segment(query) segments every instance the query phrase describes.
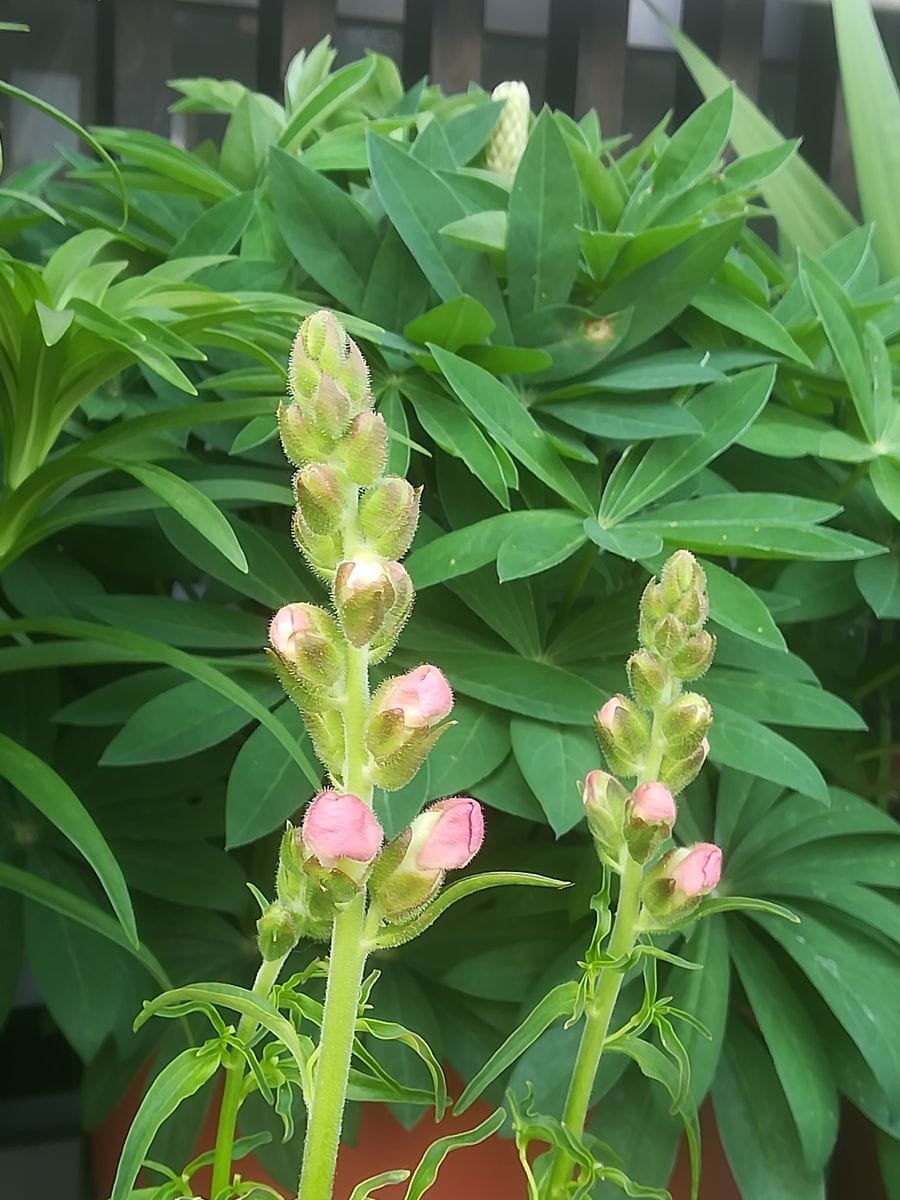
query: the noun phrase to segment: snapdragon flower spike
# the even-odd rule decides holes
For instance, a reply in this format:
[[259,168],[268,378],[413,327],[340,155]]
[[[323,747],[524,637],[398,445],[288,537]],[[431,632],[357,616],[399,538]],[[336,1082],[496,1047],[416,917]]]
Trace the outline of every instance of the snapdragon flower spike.
[[645,876],[642,892],[642,900],[648,916],[660,927],[671,927],[687,919],[697,910],[703,897],[713,891],[720,881],[722,866],[722,850],[713,843],[697,843],[689,847],[671,850],[660,859]]
[[302,841],[309,853],[327,870],[332,870],[343,858],[359,863],[369,863],[376,857],[382,846],[383,832],[371,809],[358,797],[349,793],[340,794],[332,789],[321,793],[312,800],[305,812],[301,829]]
[[315,395],[324,373],[348,396],[351,416],[372,406],[368,367],[358,347],[331,313],[326,310],[320,310],[304,320],[292,347],[288,371],[289,390],[301,407]]
[[638,862],[646,862],[670,834],[677,815],[676,805],[671,792],[663,783],[656,781],[646,781],[635,788],[625,805],[625,836],[631,857]]
[[610,770],[619,776],[634,777],[640,774],[650,741],[650,727],[646,715],[631,701],[620,693],[610,698],[594,716],[594,729]]
[[425,664],[403,675],[386,680],[374,693],[367,732],[367,743],[374,762],[373,778],[377,785],[388,790],[396,790],[408,783],[421,765],[425,755],[450,724],[441,724],[452,710],[453,694],[443,674],[435,667]]
[[386,847],[374,869],[369,884],[376,906],[384,918],[392,922],[402,921],[421,911],[439,892],[446,871],[465,867],[481,847],[484,836],[483,812],[479,803],[470,797],[460,796],[439,801],[423,811],[401,835]]
[[490,98],[495,101],[503,101],[504,105],[485,150],[485,164],[488,169],[506,177],[514,177],[527,145],[531,108],[529,89],[522,81],[507,81],[496,85]]

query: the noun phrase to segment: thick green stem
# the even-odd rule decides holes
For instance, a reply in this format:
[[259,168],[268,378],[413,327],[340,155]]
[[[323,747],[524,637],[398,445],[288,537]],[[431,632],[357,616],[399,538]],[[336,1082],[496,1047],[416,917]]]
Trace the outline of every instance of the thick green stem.
[[[624,978],[624,971],[608,967],[602,973],[595,994],[586,1007],[585,1021],[572,1075],[563,1116],[563,1124],[578,1137],[583,1132],[594,1084],[613,1013]],[[623,849],[623,862],[617,911],[606,953],[616,960],[631,954],[637,937],[643,867]],[[570,1155],[563,1150],[557,1150],[549,1177],[548,1195],[551,1200],[563,1200],[574,1165]],[[639,782],[650,781],[658,778],[665,746],[660,721],[655,712],[647,757]],[[676,685],[668,687],[656,712],[663,713],[674,698]]]
[[[230,1183],[233,1147],[238,1111],[241,1103],[244,1074],[244,1058],[234,1051],[232,1061],[228,1066],[220,1107],[215,1144],[211,1188],[210,1194],[213,1198]],[[267,998],[277,980],[285,958],[272,961],[264,961],[259,968],[253,988],[253,993],[262,998]],[[237,1038],[247,1043],[256,1031],[256,1023],[251,1017],[243,1016],[238,1026]]]
[[[366,958],[367,941],[364,935],[366,916],[366,896],[364,891],[335,918],[332,939],[323,1020],[311,1107],[309,1113],[297,1200],[331,1200],[335,1167],[346,1096],[361,984]],[[348,647],[347,689],[344,712],[345,742],[344,788],[371,804],[373,792],[367,769],[368,757],[365,741],[365,727],[369,702],[368,649]]]

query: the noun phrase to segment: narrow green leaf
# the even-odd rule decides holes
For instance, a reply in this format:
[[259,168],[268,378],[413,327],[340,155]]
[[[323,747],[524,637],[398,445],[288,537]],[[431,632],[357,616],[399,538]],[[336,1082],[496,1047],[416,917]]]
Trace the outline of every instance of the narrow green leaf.
[[410,1176],[410,1170],[403,1170],[386,1171],[363,1181],[355,1187],[348,1200],[371,1200],[371,1194],[383,1187],[393,1184],[404,1183]]
[[193,527],[239,570],[246,573],[248,569],[246,557],[230,524],[213,502],[194,486],[173,473],[155,464],[138,465],[133,463],[122,462],[115,464],[160,498]]
[[896,202],[897,180],[900,175],[900,98],[893,68],[880,35],[872,9],[849,0],[832,0],[835,33],[840,67],[842,93],[846,109],[857,184],[865,219],[873,224],[875,248],[886,276],[900,275],[900,222]]
[[812,760],[797,747],[779,734],[744,715],[725,707],[721,703],[716,706],[715,719],[709,736],[711,757],[714,761],[792,788],[827,805],[829,800],[827,787],[821,773]]
[[[510,724],[510,734],[515,758],[522,773],[538,800],[550,825],[557,837],[569,831],[583,819],[584,811],[580,791],[581,782],[600,760],[593,732],[515,716]],[[593,714],[585,713],[587,719]]]
[[753,589],[735,574],[712,562],[704,561],[703,565],[707,578],[711,618],[733,632],[751,641],[780,650],[787,650],[784,638],[774,621],[768,609]]
[[701,435],[670,438],[652,444],[641,457],[623,457],[607,483],[600,505],[600,521],[612,524],[661,498],[692,476],[734,442],[750,426],[767,402],[775,377],[775,367],[765,366],[744,372],[724,382],[712,384],[686,403],[685,408],[700,424],[703,431]]
[[497,571],[501,584],[516,579],[523,578],[546,571],[571,557],[587,540],[583,528],[583,520],[578,514],[561,512],[543,523],[529,523],[527,533],[522,529],[509,535],[500,545],[497,556]]
[[454,688],[469,696],[508,711],[546,721],[588,726],[592,716],[606,698],[603,692],[583,677],[547,663],[521,658],[511,653],[479,651],[444,651],[440,660]]
[[576,173],[562,134],[550,110],[544,107],[534,124],[514,178],[509,199],[507,243],[506,249],[509,304],[514,321],[519,313],[535,312],[554,304],[567,302],[577,271],[580,249],[577,226],[581,215],[581,203]]
[[474,1129],[445,1136],[436,1140],[426,1151],[410,1179],[404,1200],[420,1200],[436,1181],[440,1166],[449,1152],[485,1141],[501,1128],[506,1118],[506,1112],[500,1107]]
[[464,405],[494,438],[535,475],[584,514],[591,513],[591,504],[563,461],[550,445],[546,436],[518,398],[502,383],[482,368],[436,346],[430,346],[434,358],[451,387]]
[[163,1123],[174,1114],[181,1102],[199,1091],[212,1077],[219,1067],[220,1057],[217,1048],[187,1049],[169,1063],[153,1081],[143,1099],[125,1140],[111,1194],[110,1200],[128,1200],[153,1140]]
[[92,818],[73,791],[53,769],[30,751],[5,735],[0,733],[0,772],[16,790],[22,793],[80,852],[95,872],[132,946],[139,945],[134,915],[124,876],[109,846]]
[[805,366],[811,366],[809,358],[779,322],[768,311],[733,289],[717,283],[709,283],[691,301],[691,306],[728,329],[734,330],[751,340]]

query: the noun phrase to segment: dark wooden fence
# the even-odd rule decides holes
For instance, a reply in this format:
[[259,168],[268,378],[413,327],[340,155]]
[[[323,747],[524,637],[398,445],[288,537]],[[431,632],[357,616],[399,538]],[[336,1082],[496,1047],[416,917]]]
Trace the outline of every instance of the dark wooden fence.
[[[407,83],[426,75],[448,89],[462,89],[471,79],[492,87],[502,67],[508,77],[526,77],[536,98],[575,114],[597,107],[605,133],[642,132],[640,124],[672,107],[678,121],[696,104],[699,94],[670,49],[629,46],[629,9],[643,0],[542,0],[531,0],[523,7],[540,12],[539,31],[528,36],[496,28],[498,5],[490,0],[405,0],[367,0],[364,21],[354,0],[0,0],[0,18],[28,20],[35,30],[30,38],[8,36],[0,40],[0,76],[26,67],[29,80],[39,75],[54,35],[59,39],[64,24],[70,44],[90,42],[80,55],[80,119],[170,132],[166,79],[191,73],[233,75],[273,95],[278,94],[285,65],[296,51],[331,33],[346,58],[348,41],[357,54],[368,37],[395,54]],[[836,53],[828,4],[783,0],[681,0],[681,27],[772,115],[786,134],[802,134],[806,158],[844,193],[850,177],[838,93]],[[763,53],[767,4],[792,10],[794,50],[790,55]],[[225,27],[234,29],[234,51],[211,65],[200,26],[217,11]],[[900,49],[900,12],[893,3],[878,15],[892,58]],[[515,12],[519,0],[507,0],[506,11]]]

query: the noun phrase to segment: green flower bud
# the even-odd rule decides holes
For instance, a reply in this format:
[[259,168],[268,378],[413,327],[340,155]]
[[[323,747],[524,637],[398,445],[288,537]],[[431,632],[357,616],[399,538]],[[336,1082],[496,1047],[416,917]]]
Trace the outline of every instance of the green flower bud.
[[313,463],[302,468],[294,477],[294,491],[303,523],[315,534],[326,535],[333,533],[340,527],[351,498],[349,482],[329,464]]
[[344,666],[341,636],[335,621],[326,611],[309,604],[291,604],[282,607],[271,621],[269,632],[270,642],[281,660],[312,692],[332,689],[342,681]]
[[669,557],[660,575],[660,590],[669,610],[674,606],[683,595],[690,592],[704,592],[707,586],[705,574],[694,556],[688,550],[679,550]]
[[372,641],[381,630],[387,613],[394,603],[395,595],[390,571],[380,558],[358,558],[342,562],[336,570],[334,584],[334,600],[344,633],[353,646],[361,647]]
[[313,426],[323,437],[334,441],[345,434],[349,426],[351,418],[351,401],[345,390],[330,375],[322,374],[317,387],[306,407]]
[[387,458],[387,427],[382,415],[367,410],[354,417],[346,434],[335,448],[334,460],[342,466],[349,479],[358,486],[367,487],[374,483],[383,472]]
[[315,430],[295,402],[287,405],[279,404],[277,412],[277,421],[281,443],[288,459],[296,466],[302,466],[311,461],[322,461],[329,456],[333,443]]
[[667,688],[669,682],[667,674],[656,657],[648,649],[640,649],[630,656],[626,666],[630,688],[635,700],[645,709],[652,710],[658,705]]
[[704,629],[690,637],[682,649],[670,659],[669,666],[673,674],[680,680],[691,681],[698,679],[707,671],[712,662],[716,644],[715,637]]
[[525,83],[509,81],[498,85],[492,92],[492,100],[505,102],[485,150],[485,164],[487,169],[508,177],[514,176],[526,148],[531,112],[529,91]]
[[349,399],[349,417],[371,406],[368,368],[360,351],[333,314],[325,310],[321,310],[304,319],[292,348],[288,372],[289,390],[301,403],[313,400],[325,374]]
[[387,564],[394,592],[394,601],[385,614],[381,629],[376,634],[370,644],[370,662],[377,663],[387,658],[393,649],[411,612],[415,595],[411,579],[400,563],[391,562]]
[[663,660],[668,660],[680,651],[686,643],[688,638],[688,631],[680,619],[671,614],[665,614],[649,631],[641,626],[641,640],[645,647],[652,650]]
[[668,751],[664,754],[659,774],[660,781],[664,783],[675,796],[697,777],[705,761],[709,751],[709,743],[704,737],[699,745],[690,753],[682,756],[677,752]]
[[624,841],[623,832],[623,822],[627,791],[614,777],[600,770],[591,770],[582,784],[582,799],[588,827],[601,860],[618,870]]
[[667,743],[667,753],[686,757],[694,752],[704,738],[712,722],[713,716],[711,706],[704,696],[695,693],[682,693],[668,708],[661,719],[662,731]]
[[449,721],[441,725],[408,731],[401,745],[390,754],[373,756],[372,779],[377,786],[387,791],[395,791],[405,786],[412,780],[424,761],[427,754],[446,730],[453,726],[456,722]]
[[280,902],[276,901],[270,905],[257,922],[259,952],[264,961],[277,961],[285,957],[296,945],[301,935],[296,916]]
[[415,489],[404,479],[398,476],[391,476],[379,480],[366,490],[360,498],[359,509],[359,527],[368,545],[377,553],[388,559],[398,559],[403,556],[411,544],[418,522],[420,489]]
[[343,774],[345,753],[345,742],[343,721],[340,712],[333,709],[311,707],[302,709],[305,724],[317,757],[322,762],[333,779],[339,779]]
[[343,556],[340,536],[337,531],[325,534],[315,533],[306,523],[302,513],[298,508],[293,515],[292,528],[295,543],[312,570],[328,582],[332,579],[336,568]]
[[634,777],[640,774],[649,747],[650,737],[650,726],[646,716],[633,702],[619,694],[608,700],[594,717],[594,728],[610,770],[619,776]]

